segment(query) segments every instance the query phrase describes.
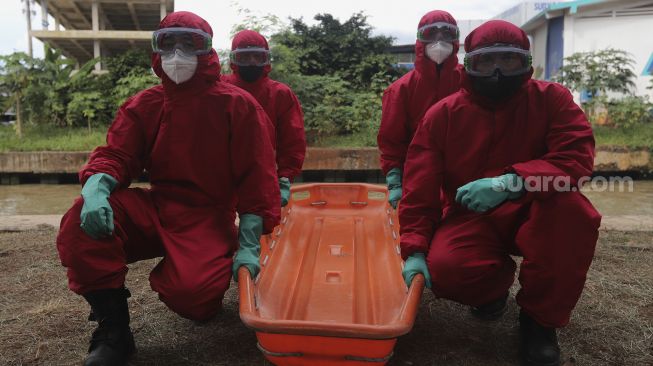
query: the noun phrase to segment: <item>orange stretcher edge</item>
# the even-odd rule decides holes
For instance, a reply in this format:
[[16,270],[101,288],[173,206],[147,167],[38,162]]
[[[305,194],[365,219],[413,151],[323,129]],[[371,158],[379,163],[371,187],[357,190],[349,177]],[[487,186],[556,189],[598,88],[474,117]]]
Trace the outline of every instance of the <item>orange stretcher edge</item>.
[[[245,267],[241,267],[238,272],[239,284],[239,294],[240,300],[239,304],[240,316],[244,324],[258,332],[276,334],[335,337],[367,339],[390,339],[406,334],[412,329],[425,283],[423,275],[416,275],[406,293],[397,317],[392,322],[381,324],[346,323],[341,322],[264,318],[259,315],[256,304],[256,285]],[[387,191],[384,187],[368,184],[355,184],[327,183],[325,184],[308,184],[293,186],[291,192],[310,190],[317,190],[322,188],[351,189],[363,190],[367,196],[367,191],[382,193],[387,196]],[[390,206],[386,202],[382,208],[386,209]],[[395,260],[402,261],[398,255]],[[293,199],[288,205],[293,206]]]
[[393,324],[385,325],[374,325],[305,321],[263,319],[257,315],[254,296],[254,284],[249,272],[245,267],[240,267],[238,274],[239,278],[240,312],[240,318],[246,326],[260,332],[285,334],[323,336],[353,338],[378,339],[396,338],[409,332],[412,328],[424,287],[424,277],[420,274],[415,276],[408,291],[407,300],[401,310],[399,320]]

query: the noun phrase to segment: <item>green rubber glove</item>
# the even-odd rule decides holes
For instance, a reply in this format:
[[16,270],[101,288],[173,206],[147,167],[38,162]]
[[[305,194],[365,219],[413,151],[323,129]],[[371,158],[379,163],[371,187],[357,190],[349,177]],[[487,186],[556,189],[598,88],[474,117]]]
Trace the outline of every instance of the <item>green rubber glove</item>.
[[105,173],[98,173],[89,177],[82,189],[81,194],[84,200],[80,216],[81,222],[80,227],[90,236],[95,239],[100,239],[100,238],[112,235],[114,229],[113,212],[108,200],[110,194],[117,184],[117,180]]
[[426,262],[424,253],[414,253],[406,259],[404,267],[402,271],[402,275],[407,286],[410,287],[412,280],[415,275],[420,273],[424,275],[425,281],[425,286],[430,289],[431,287],[431,278]]
[[288,178],[284,177],[280,177],[282,178],[279,178],[279,183],[281,195],[281,207],[285,207],[288,203],[290,196],[290,188],[291,184]]
[[457,189],[456,201],[471,210],[481,213],[497,206],[509,199],[518,199],[524,194],[523,183],[523,179],[517,175],[512,173],[490,178],[482,178],[464,185]]
[[402,173],[401,169],[397,168],[393,168],[387,173],[386,178],[387,187],[389,192],[388,200],[392,207],[396,209],[398,201],[401,199],[402,193],[402,182],[401,184],[402,177]]
[[260,216],[253,214],[244,214],[240,215],[239,230],[239,248],[234,258],[232,269],[234,280],[238,282],[238,269],[242,266],[246,266],[250,273],[253,280],[257,276],[260,270],[259,258],[260,250],[260,239],[263,229],[263,220]]

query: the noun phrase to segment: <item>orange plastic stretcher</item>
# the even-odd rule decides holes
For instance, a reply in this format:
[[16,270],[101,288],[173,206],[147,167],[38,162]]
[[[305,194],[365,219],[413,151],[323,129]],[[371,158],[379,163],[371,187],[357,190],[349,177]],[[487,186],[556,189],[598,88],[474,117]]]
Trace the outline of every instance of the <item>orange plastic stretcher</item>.
[[282,213],[282,222],[272,233],[261,240],[261,272],[253,282],[244,266],[239,270],[240,316],[244,324],[256,331],[258,346],[268,360],[278,366],[331,365],[365,366],[385,364],[392,355],[397,337],[410,331],[413,325],[424,284],[422,275],[417,275],[408,289],[401,276],[402,262],[399,249],[399,233],[396,212],[387,203],[387,191],[385,187],[366,184],[309,184],[292,187],[292,198]]

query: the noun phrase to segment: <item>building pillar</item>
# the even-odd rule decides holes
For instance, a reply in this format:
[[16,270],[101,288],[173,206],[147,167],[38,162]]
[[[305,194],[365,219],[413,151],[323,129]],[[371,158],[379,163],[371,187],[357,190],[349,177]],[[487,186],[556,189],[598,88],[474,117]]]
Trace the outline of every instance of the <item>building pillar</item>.
[[[97,0],[92,0],[92,29],[95,33],[99,31],[99,8]],[[95,39],[93,43],[94,47],[94,58],[97,58],[101,56],[100,40]],[[101,62],[95,63],[95,70],[100,72],[101,68]]]
[[576,52],[574,41],[575,36],[574,29],[575,20],[575,16],[571,14],[565,14],[564,16],[563,37],[564,41],[563,46],[564,57],[568,57],[572,55],[572,54]]
[[30,57],[33,57],[32,41],[31,28],[31,13],[30,2],[31,1],[27,0],[25,1],[26,7],[25,9],[27,24],[28,48],[28,53]]
[[41,0],[41,6],[42,24],[42,28],[43,30],[47,30],[49,25],[48,18],[48,0]]
[[[48,30],[49,23],[48,20],[48,0],[41,0],[41,8],[42,22],[41,20],[43,30]],[[47,46],[46,42],[43,42],[44,52],[45,55],[46,51]]]
[[161,19],[165,18],[167,14],[166,1],[167,0],[160,0],[160,19]]

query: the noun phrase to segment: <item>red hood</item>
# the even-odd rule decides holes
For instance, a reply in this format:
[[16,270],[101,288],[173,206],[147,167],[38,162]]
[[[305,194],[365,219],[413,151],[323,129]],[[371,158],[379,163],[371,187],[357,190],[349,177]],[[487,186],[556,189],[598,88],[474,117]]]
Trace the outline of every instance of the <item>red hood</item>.
[[484,23],[469,34],[465,40],[464,47],[466,52],[470,52],[476,49],[498,43],[509,44],[514,45],[526,50],[530,50],[530,43],[526,34],[523,30],[511,23],[501,20],[492,20]]
[[[484,23],[473,31],[466,37],[464,45],[465,52],[470,52],[479,48],[490,46],[498,43],[514,45],[525,50],[530,50],[530,42],[525,32],[520,28],[508,22],[501,20],[492,20]],[[469,76],[464,72],[462,79],[462,88],[471,94],[476,101],[483,105],[492,105],[496,106],[496,103],[474,93]],[[524,75],[524,85],[526,85],[526,81],[532,78],[533,71],[532,67],[530,71]],[[516,98],[524,88],[522,86],[522,90],[512,97],[500,103],[502,105],[509,103]]]
[[[196,71],[192,78],[186,82],[177,85],[163,72],[160,55],[156,53],[152,53],[152,67],[157,76],[161,78],[164,88],[167,92],[195,89],[203,84],[212,83],[219,78],[220,70],[220,61],[214,49],[207,55],[201,55],[197,57],[198,63]],[[160,23],[158,29],[174,27],[182,27],[199,29],[213,36],[212,30],[209,24],[202,18],[192,12],[181,11],[171,13],[164,18]]]
[[[427,44],[417,40],[415,46],[415,69],[421,74],[435,76],[437,64],[425,56],[425,48]],[[457,25],[456,21],[451,14],[445,11],[435,10],[424,15],[419,22],[418,29],[423,26],[438,22],[445,22],[450,24]],[[452,71],[458,64],[457,54],[459,49],[459,42],[457,41],[453,43],[453,50],[451,55],[446,59],[442,65],[442,71]]]
[[[262,35],[255,31],[249,30],[242,30],[235,35],[232,41],[232,45],[231,49],[232,51],[239,48],[260,47],[269,50],[269,46],[267,40]],[[247,83],[248,84],[258,84],[263,82],[271,71],[271,65],[266,65],[263,69],[262,77],[253,83]],[[239,83],[246,83],[246,82],[241,79],[239,73],[239,66],[231,63],[230,66]]]

